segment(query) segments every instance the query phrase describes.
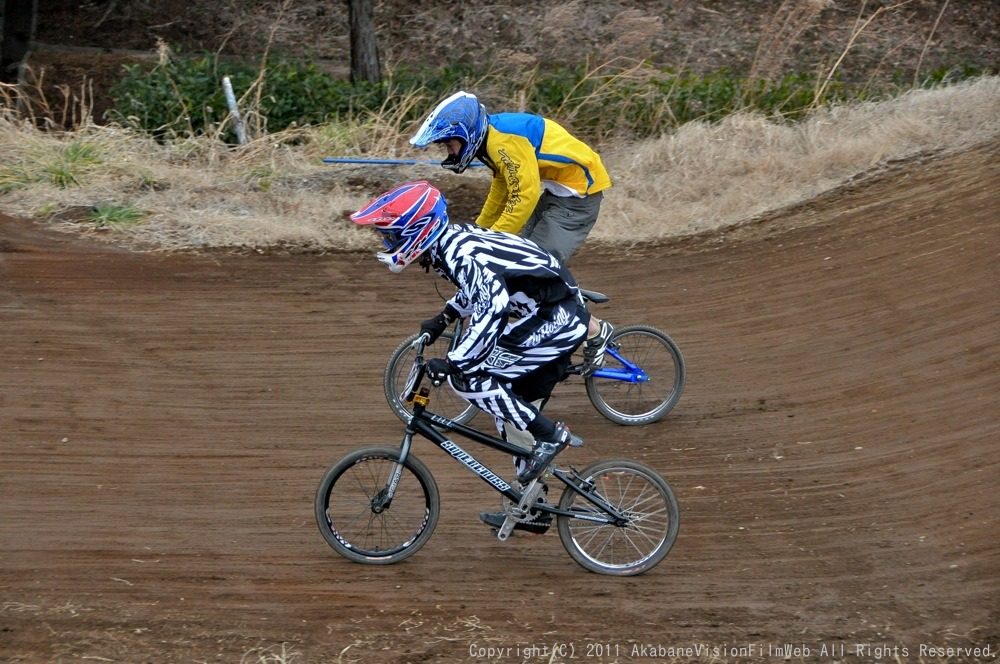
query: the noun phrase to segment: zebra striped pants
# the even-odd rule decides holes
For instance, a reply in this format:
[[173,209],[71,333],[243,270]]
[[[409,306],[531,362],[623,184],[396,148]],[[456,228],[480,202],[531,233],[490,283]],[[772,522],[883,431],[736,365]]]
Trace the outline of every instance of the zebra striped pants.
[[531,347],[506,348],[498,346],[494,353],[495,359],[489,372],[466,375],[451,383],[458,395],[495,418],[498,430],[503,436],[505,424],[521,432],[539,415],[538,404],[548,397],[569,363],[568,358],[584,340],[588,326],[578,310],[553,334]]

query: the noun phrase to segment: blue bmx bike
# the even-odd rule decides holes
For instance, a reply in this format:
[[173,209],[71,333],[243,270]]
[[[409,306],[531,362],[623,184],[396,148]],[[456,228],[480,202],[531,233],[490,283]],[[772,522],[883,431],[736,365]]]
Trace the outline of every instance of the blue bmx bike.
[[[643,425],[658,421],[674,408],[681,396],[685,382],[685,363],[679,347],[664,331],[651,326],[639,324],[617,327],[609,343],[604,367],[587,377],[583,377],[583,362],[574,360],[563,377],[563,381],[581,376],[590,402],[605,418],[622,425]],[[384,375],[384,390],[388,403],[400,419],[408,422],[413,410],[403,402],[404,386],[418,347],[430,358],[443,357],[461,337],[464,322],[460,319],[432,345],[423,351],[418,334],[411,335],[394,350],[387,363]],[[479,410],[458,395],[445,383],[436,390],[434,397],[438,411],[454,422],[468,424]],[[591,291],[580,290],[586,300],[592,303],[603,303],[609,300],[607,296]]]

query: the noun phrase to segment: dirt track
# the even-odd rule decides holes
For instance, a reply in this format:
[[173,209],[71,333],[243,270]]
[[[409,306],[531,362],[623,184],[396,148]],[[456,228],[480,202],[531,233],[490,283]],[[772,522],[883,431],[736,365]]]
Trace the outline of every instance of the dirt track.
[[[340,558],[324,543],[312,519],[313,492],[328,463],[357,445],[396,442],[401,428],[383,400],[380,377],[387,354],[438,305],[430,276],[388,274],[370,255],[202,257],[133,254],[10,219],[0,219],[0,483],[0,657],[3,661],[256,662],[284,652],[286,662],[474,661],[469,648],[510,648],[498,661],[776,661],[777,644],[805,646],[807,661],[937,661],[928,647],[1000,647],[1000,463],[997,458],[1000,375],[998,280],[1000,153],[995,144],[963,154],[914,163],[716,240],[615,255],[584,249],[572,267],[582,283],[614,297],[601,313],[618,323],[645,322],[667,329],[684,350],[689,372],[686,393],[669,418],[645,428],[617,428],[591,408],[580,385],[563,385],[550,408],[587,439],[587,446],[566,452],[579,464],[611,455],[638,458],[658,468],[672,482],[681,506],[681,536],[668,558],[649,574],[626,580],[590,575],[572,562],[553,533],[498,543],[476,518],[496,500],[485,484],[426,444],[416,450],[437,476],[445,511],[430,543],[410,560],[392,567],[363,567]],[[721,651],[717,658],[667,650],[700,646]],[[981,661],[983,655],[954,654],[946,661]]]

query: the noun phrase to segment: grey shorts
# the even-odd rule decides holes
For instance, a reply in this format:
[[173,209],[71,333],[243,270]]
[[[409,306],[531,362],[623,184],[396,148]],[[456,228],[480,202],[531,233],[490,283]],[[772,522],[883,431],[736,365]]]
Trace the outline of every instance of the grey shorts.
[[582,244],[596,222],[603,197],[603,191],[581,198],[556,196],[544,190],[537,205],[522,230],[521,236],[534,242],[554,255],[564,266]]

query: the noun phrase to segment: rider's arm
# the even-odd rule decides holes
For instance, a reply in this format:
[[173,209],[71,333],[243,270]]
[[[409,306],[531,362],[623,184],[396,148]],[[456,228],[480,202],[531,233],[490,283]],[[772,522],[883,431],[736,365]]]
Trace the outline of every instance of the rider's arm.
[[449,307],[456,312],[458,318],[466,318],[470,316],[472,312],[472,306],[467,294],[463,290],[459,289],[456,293],[446,304],[446,309]]
[[489,195],[481,213],[476,221],[477,225],[513,234],[518,234],[533,212],[541,195],[541,183],[538,163],[533,146],[525,136],[500,132],[491,132],[491,140],[487,148],[488,156],[496,168]]
[[460,295],[470,302],[469,320],[462,337],[456,347],[449,352],[447,356],[451,363],[464,373],[473,373],[488,368],[488,361],[506,325],[509,297],[504,281],[493,273],[484,269],[476,261],[471,261],[456,272],[460,285]]
[[486,228],[492,228],[502,213],[507,197],[507,189],[505,181],[497,174],[492,179],[489,193],[481,211],[475,222],[478,226]]

